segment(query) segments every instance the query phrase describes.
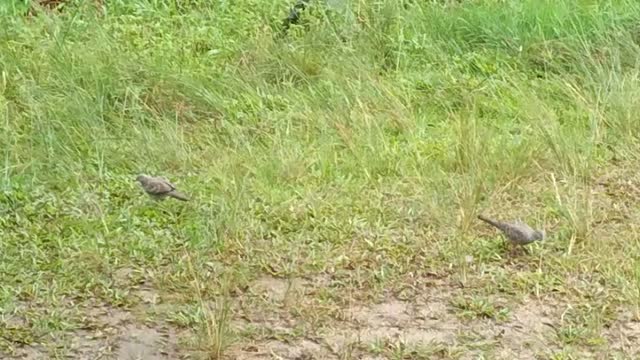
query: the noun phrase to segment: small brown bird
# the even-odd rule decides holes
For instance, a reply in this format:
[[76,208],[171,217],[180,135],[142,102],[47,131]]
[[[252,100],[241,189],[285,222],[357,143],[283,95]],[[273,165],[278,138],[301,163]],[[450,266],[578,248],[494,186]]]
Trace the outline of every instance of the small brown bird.
[[136,180],[140,183],[141,186],[148,195],[157,200],[163,200],[167,197],[171,197],[183,201],[188,201],[189,199],[183,194],[177,191],[175,186],[167,180],[163,178],[159,177],[153,177],[141,174],[137,176]]
[[545,237],[545,230],[537,230],[532,228],[528,225],[520,221],[512,223],[508,223],[490,219],[482,215],[478,215],[479,219],[497,228],[502,231],[507,239],[512,243],[516,245],[526,245],[533,242],[543,240]]

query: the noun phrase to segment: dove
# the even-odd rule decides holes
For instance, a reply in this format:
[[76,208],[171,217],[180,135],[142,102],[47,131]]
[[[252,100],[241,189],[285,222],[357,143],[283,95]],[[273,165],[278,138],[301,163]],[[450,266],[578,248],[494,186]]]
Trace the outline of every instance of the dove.
[[171,197],[183,201],[188,201],[189,199],[184,195],[176,190],[176,187],[171,183],[165,179],[160,177],[153,177],[145,175],[138,175],[136,179],[140,184],[144,191],[153,198],[157,200],[163,200],[167,197]]
[[479,219],[497,228],[502,231],[507,239],[512,243],[518,245],[526,245],[536,241],[544,240],[545,234],[544,230],[537,230],[532,228],[528,225],[520,221],[517,221],[513,223],[508,223],[490,219],[482,215],[478,215]]

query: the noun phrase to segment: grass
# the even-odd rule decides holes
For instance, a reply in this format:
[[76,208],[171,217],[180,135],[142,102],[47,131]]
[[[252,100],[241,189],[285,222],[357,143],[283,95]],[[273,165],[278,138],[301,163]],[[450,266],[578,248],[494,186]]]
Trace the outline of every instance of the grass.
[[[201,343],[201,352],[205,354],[205,357],[212,359],[217,359],[221,358],[225,350],[229,345],[232,336],[229,329],[229,320],[230,308],[228,302],[228,295],[224,292],[213,308],[207,301],[203,295],[202,290],[204,286],[199,280],[199,276],[193,269],[190,254],[186,253],[192,274],[197,296],[204,320],[199,336]],[[223,289],[228,287],[228,284],[223,284]]]
[[[45,357],[60,358],[77,352],[70,340],[91,326],[106,333],[111,324],[90,310],[99,308],[133,315],[126,322],[159,329],[170,324],[181,339],[197,336],[199,342],[176,341],[180,353],[205,349],[211,359],[241,350],[260,353],[272,338],[294,347],[306,340],[320,344],[350,321],[349,310],[399,298],[419,307],[435,300],[420,297],[435,288],[450,313],[462,313],[466,325],[520,321],[512,314],[534,307],[548,311],[557,331],[535,350],[551,358],[572,358],[615,350],[632,357],[637,348],[620,348],[614,328],[637,321],[640,305],[640,272],[638,154],[640,74],[639,5],[632,0],[600,1],[332,1],[306,9],[302,24],[281,37],[278,28],[289,4],[260,0],[239,3],[196,1],[111,1],[98,10],[92,2],[67,4],[62,11],[25,16],[22,2],[4,5],[0,36],[0,267],[0,353],[9,358],[32,350]],[[516,257],[508,255],[495,231],[474,220],[478,212],[509,220],[519,218],[546,229],[548,239]],[[166,176],[194,200],[187,203],[149,201],[133,181],[139,172]],[[381,354],[403,359],[422,348],[455,355],[468,343],[425,345],[378,339]],[[356,358],[376,345],[329,347],[335,358]],[[493,343],[476,351],[490,358],[505,344]],[[254,286],[268,277],[272,290],[261,293]],[[151,304],[143,296],[150,291],[158,301]]]

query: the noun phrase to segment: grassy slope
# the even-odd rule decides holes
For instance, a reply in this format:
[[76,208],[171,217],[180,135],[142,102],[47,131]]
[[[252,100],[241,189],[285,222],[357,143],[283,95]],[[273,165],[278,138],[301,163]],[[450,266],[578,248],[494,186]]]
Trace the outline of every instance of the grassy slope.
[[[20,343],[54,343],[84,324],[85,307],[99,304],[133,310],[139,301],[129,290],[144,281],[178,308],[160,316],[194,330],[203,321],[195,284],[201,284],[201,300],[214,299],[228,288],[241,290],[262,273],[292,278],[326,273],[339,280],[320,301],[341,305],[345,288],[362,303],[405,290],[407,278],[437,272],[451,283],[469,286],[459,308],[471,311],[497,291],[515,303],[534,297],[570,306],[557,342],[600,351],[607,348],[599,334],[620,308],[638,309],[640,302],[640,260],[637,164],[638,145],[640,6],[636,1],[493,1],[441,2],[379,1],[374,5],[353,1],[351,13],[311,13],[308,32],[298,28],[286,39],[275,38],[273,27],[287,10],[280,2],[252,1],[185,6],[113,3],[102,17],[89,7],[69,8],[61,16],[5,17],[0,34],[0,148],[1,154],[0,241],[0,321],[22,320],[2,330],[1,349],[10,353]],[[478,211],[506,218],[520,217],[547,228],[549,240],[514,260],[506,255],[497,235],[474,220]],[[139,171],[168,176],[195,200],[151,205],[132,181]],[[121,268],[132,272],[125,282],[113,277]],[[463,259],[472,254],[476,265],[470,269]]]

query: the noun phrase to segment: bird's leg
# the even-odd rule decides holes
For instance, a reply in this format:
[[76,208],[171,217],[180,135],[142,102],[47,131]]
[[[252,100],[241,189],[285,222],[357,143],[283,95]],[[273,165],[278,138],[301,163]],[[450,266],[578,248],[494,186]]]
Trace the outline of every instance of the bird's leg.
[[504,241],[502,243],[502,248],[504,252],[510,253],[512,250],[512,244],[508,241],[505,238]]
[[518,246],[509,241],[507,243],[508,248],[508,252],[509,256],[514,256],[518,255]]

